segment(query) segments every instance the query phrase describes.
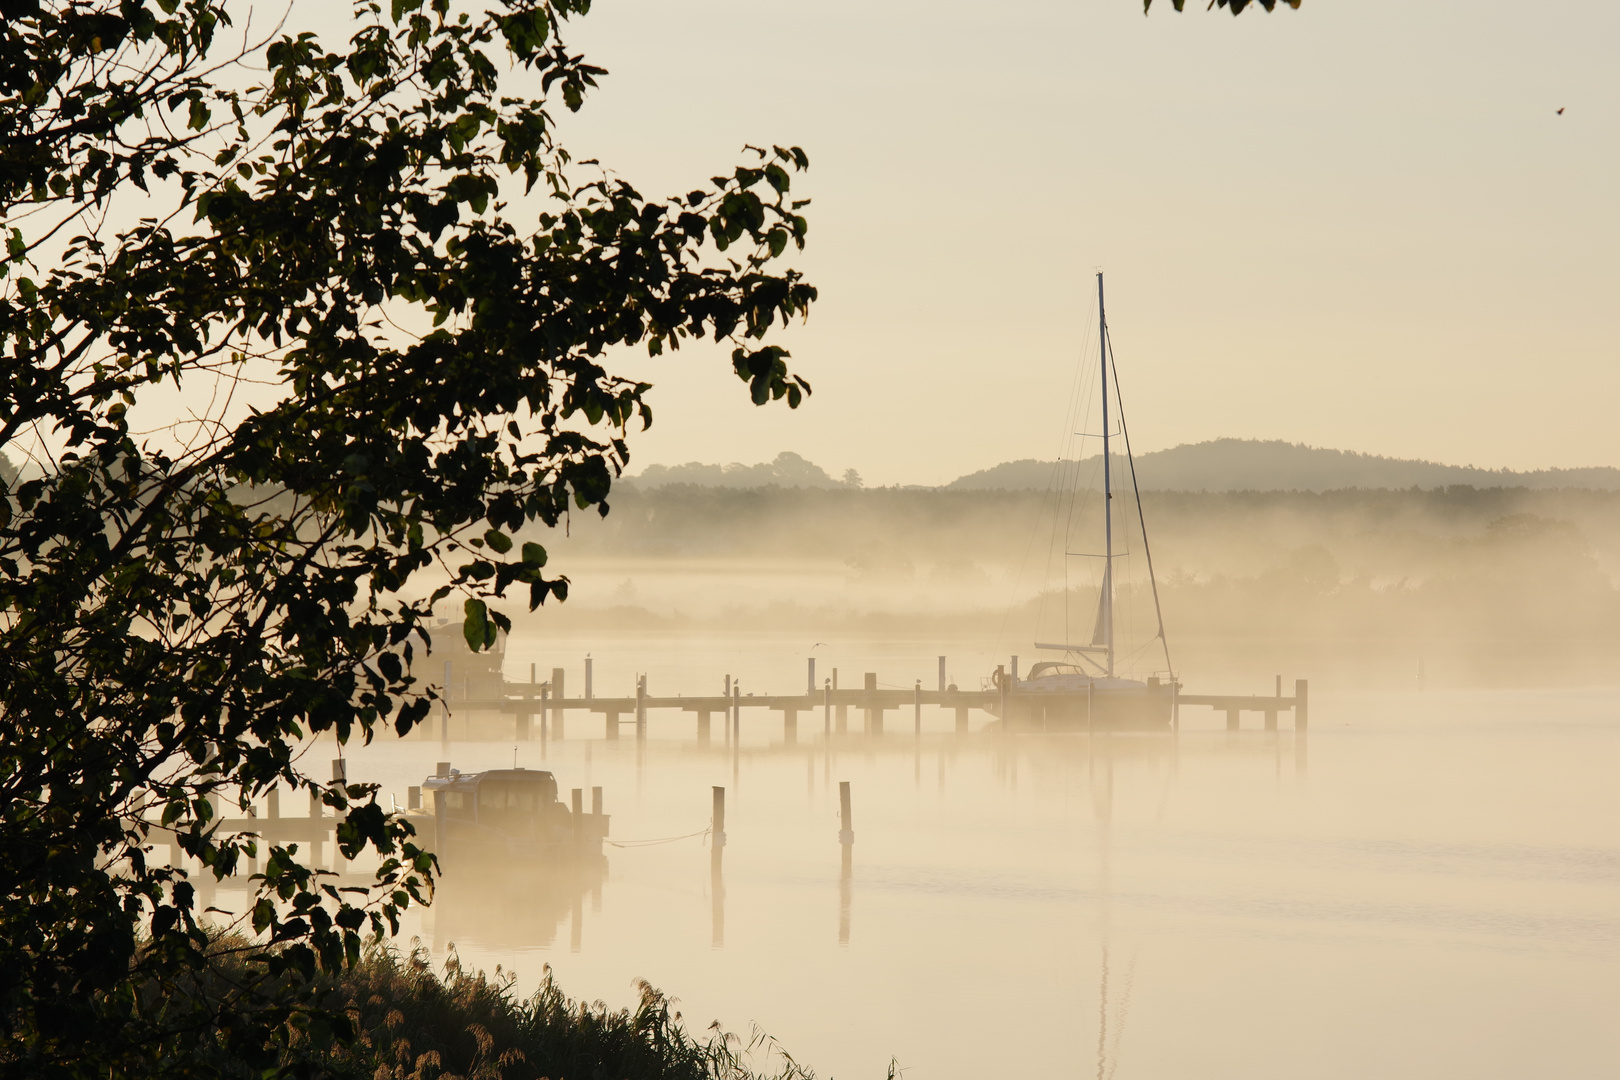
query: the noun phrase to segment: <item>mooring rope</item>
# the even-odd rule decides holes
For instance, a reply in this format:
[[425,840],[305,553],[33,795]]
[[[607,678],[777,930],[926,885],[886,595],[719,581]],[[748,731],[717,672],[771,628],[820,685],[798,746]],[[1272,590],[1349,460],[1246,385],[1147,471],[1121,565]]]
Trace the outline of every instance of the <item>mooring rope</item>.
[[696,832],[673,837],[617,841],[603,840],[604,843],[617,848],[635,848],[652,846],[674,842],[697,837],[707,837],[712,831],[712,826]]

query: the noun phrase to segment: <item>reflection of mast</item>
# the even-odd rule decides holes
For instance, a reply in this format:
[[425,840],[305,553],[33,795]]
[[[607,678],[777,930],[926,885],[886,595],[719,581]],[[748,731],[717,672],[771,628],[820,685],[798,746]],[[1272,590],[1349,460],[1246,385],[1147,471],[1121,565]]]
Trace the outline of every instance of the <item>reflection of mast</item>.
[[722,868],[722,853],[726,842],[725,829],[725,787],[714,786],[711,791],[713,796],[711,830],[711,943],[713,947],[722,947],[724,943],[724,888]]

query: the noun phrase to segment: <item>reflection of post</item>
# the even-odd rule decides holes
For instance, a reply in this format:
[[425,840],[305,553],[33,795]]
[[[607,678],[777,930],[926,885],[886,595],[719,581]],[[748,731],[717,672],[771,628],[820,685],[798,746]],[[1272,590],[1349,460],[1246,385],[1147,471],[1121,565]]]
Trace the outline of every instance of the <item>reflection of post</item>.
[[1297,732],[1304,732],[1308,726],[1308,679],[1297,679],[1295,683],[1295,699],[1294,712],[1295,728]]
[[840,806],[841,828],[840,834],[841,856],[839,922],[839,944],[848,945],[850,935],[852,884],[852,861],[853,839],[850,787],[849,781],[841,781],[840,786]]
[[583,788],[573,788],[571,792],[572,826],[573,832],[572,836],[574,850],[577,855],[583,851],[585,837],[583,803]]
[[635,714],[636,736],[638,742],[644,742],[646,738],[647,712],[646,701],[647,693],[646,676],[643,674],[638,676],[636,686],[636,710]]
[[740,730],[740,680],[732,680],[731,739],[733,774],[733,787],[738,787],[740,768],[740,743],[741,739]]
[[722,868],[722,854],[726,841],[725,830],[725,788],[717,786],[712,788],[711,851],[711,942],[714,947],[722,947],[724,942],[724,890]]
[[582,944],[584,915],[583,904],[583,895],[576,888],[574,892],[570,923],[570,951],[576,953],[581,951]]

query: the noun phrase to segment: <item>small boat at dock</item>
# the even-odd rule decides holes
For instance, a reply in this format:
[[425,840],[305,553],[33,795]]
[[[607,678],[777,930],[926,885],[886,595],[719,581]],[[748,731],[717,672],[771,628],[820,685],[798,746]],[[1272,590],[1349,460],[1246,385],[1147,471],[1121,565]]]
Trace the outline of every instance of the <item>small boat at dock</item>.
[[444,762],[411,793],[407,813],[443,863],[519,869],[601,859],[603,843],[609,832],[609,816],[602,812],[602,788],[592,788],[590,811],[585,810],[583,789],[573,789],[571,803],[561,802],[556,778],[548,771],[517,768],[464,773]]

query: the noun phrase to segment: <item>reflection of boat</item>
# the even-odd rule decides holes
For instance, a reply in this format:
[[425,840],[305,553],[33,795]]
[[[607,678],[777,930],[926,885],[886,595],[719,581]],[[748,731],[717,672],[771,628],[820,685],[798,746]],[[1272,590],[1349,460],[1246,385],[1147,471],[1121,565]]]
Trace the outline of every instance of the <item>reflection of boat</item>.
[[434,776],[426,778],[419,792],[412,792],[410,814],[431,819],[432,824],[425,830],[442,862],[455,865],[480,864],[507,869],[523,869],[602,858],[602,839],[608,835],[609,818],[601,809],[601,788],[593,788],[591,812],[584,811],[582,789],[573,790],[572,807],[558,800],[558,785],[550,772],[520,768],[490,770],[466,775],[442,762]]
[[[998,668],[992,681],[1006,707],[997,702],[990,709],[1012,728],[1023,730],[1070,730],[1094,728],[1124,730],[1161,729],[1170,726],[1178,684],[1171,667],[1140,497],[1121,405],[1118,416],[1125,443],[1157,623],[1157,640],[1164,646],[1165,672],[1140,681],[1116,673],[1115,614],[1115,546],[1109,397],[1112,354],[1103,302],[1103,275],[1097,273],[1098,297],[1103,503],[1103,551],[1099,556],[1103,566],[1092,636],[1089,644],[1035,643],[1035,648],[1066,653],[1065,660],[1036,662],[1022,679],[1015,663],[1010,670]],[[1117,370],[1113,393],[1118,399]],[[1065,558],[1081,554],[1065,551]]]

